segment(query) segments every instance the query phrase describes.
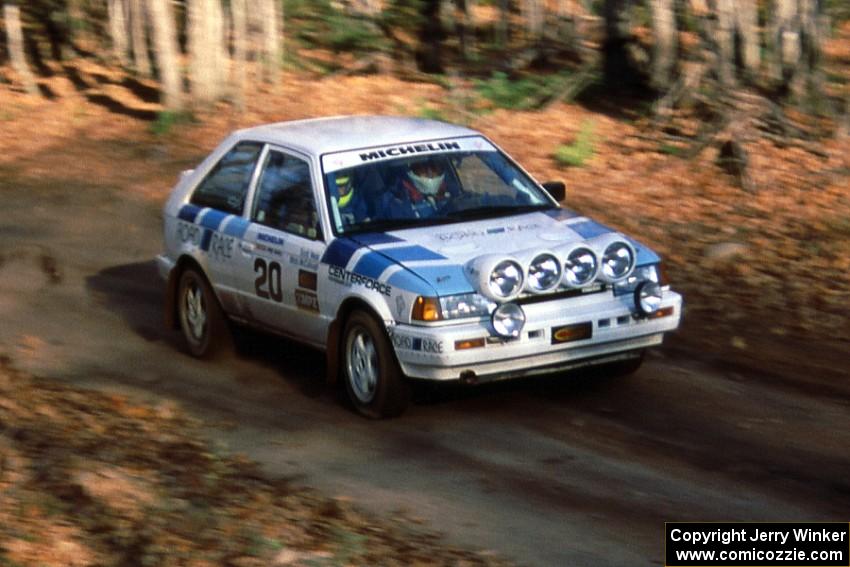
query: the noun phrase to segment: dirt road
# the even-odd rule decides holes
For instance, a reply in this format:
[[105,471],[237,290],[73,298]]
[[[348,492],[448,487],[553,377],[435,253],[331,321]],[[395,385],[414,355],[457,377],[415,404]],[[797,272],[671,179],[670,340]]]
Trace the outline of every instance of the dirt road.
[[162,287],[151,259],[160,249],[159,204],[106,182],[46,183],[8,169],[0,172],[0,353],[10,356],[19,368],[82,385],[157,400],[175,400],[209,424],[210,436],[262,463],[270,474],[291,477],[379,512],[401,509],[470,548],[492,549],[525,565],[661,565],[664,520],[848,520],[850,489],[850,385],[836,383],[830,390],[796,387],[788,379],[719,369],[660,349],[636,376],[614,380],[589,375],[511,383],[425,396],[402,419],[369,423],[342,407],[335,391],[323,385],[323,357],[289,343],[255,337],[239,357],[216,364],[199,363],[183,353],[179,337],[161,326]]

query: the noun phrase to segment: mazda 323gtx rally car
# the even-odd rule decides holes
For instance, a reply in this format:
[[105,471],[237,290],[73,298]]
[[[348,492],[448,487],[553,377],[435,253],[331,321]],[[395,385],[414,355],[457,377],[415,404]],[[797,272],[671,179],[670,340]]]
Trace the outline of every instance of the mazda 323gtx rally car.
[[164,253],[157,258],[160,273],[168,282],[166,318],[183,332],[190,351],[201,358],[212,353],[227,334],[229,321],[255,326],[301,341],[327,352],[329,377],[342,379],[355,408],[368,417],[399,415],[408,401],[408,378],[471,383],[557,371],[597,363],[637,369],[645,348],[660,344],[665,333],[678,328],[682,298],[661,282],[660,257],[641,243],[559,205],[564,196],[563,183],[538,184],[491,141],[474,130],[434,121],[389,117],[341,117],[274,124],[238,131],[226,139],[194,170],[183,173],[164,209]]

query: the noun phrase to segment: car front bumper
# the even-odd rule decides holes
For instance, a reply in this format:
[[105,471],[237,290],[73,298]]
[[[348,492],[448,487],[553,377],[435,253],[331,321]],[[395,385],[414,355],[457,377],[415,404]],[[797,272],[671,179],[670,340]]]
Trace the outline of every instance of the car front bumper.
[[[681,317],[682,297],[677,293],[669,290],[664,293],[660,311],[673,309],[668,315],[656,318],[637,317],[632,295],[615,296],[610,292],[522,306],[526,315],[526,323],[518,339],[505,340],[495,336],[489,320],[435,326],[389,325],[388,330],[403,372],[411,378],[479,382],[539,374],[632,358],[645,348],[661,344],[665,333],[677,329]],[[592,335],[585,339],[557,343],[553,336],[555,328],[583,323],[592,325]],[[456,350],[456,342],[484,339],[482,347]]]

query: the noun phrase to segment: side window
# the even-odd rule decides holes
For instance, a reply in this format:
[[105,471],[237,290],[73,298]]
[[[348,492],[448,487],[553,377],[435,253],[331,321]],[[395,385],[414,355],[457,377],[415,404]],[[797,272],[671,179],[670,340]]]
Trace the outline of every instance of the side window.
[[251,218],[256,222],[274,228],[313,239],[321,238],[317,213],[314,201],[308,162],[296,157],[272,150],[268,152],[258,186]]
[[229,213],[240,215],[242,210],[253,172],[264,144],[253,142],[243,142],[238,144],[225,155],[220,160],[196,189],[190,201],[195,205],[214,208]]

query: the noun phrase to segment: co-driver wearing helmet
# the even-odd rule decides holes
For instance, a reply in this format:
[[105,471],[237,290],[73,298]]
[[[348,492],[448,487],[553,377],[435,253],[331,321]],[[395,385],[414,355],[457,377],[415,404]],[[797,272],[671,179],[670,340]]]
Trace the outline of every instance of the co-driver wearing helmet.
[[368,209],[362,195],[355,189],[353,181],[353,177],[350,171],[339,171],[335,177],[335,181],[337,192],[337,209],[343,225],[350,225],[368,220]]

